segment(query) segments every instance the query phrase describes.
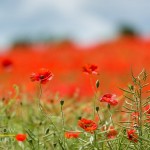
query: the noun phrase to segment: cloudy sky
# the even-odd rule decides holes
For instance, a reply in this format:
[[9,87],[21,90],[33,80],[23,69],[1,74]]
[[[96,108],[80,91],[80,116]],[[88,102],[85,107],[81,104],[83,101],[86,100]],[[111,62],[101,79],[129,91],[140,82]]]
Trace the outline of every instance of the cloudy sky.
[[48,35],[61,37],[65,36],[70,38],[76,42],[81,43],[91,43],[108,39],[114,36],[117,31],[119,25],[123,23],[131,25],[135,27],[141,34],[146,36],[150,35],[150,0],[1,0],[0,3],[0,47],[5,47],[11,43],[15,39],[19,37],[27,37],[34,38],[43,35],[43,36]]

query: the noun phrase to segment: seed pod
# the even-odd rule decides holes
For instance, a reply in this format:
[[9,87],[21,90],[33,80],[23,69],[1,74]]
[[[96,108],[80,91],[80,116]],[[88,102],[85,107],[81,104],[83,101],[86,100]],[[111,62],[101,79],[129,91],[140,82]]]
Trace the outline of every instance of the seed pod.
[[110,109],[110,104],[108,104],[108,109]]
[[60,103],[63,107],[64,101],[65,100],[62,100],[61,99]]
[[53,144],[54,148],[57,146],[57,143],[55,143]]
[[134,86],[132,85],[128,85],[129,88],[132,92],[134,90]]
[[96,109],[97,113],[99,111],[99,107],[97,105]]
[[100,83],[98,79],[96,82],[96,88],[99,88]]
[[28,141],[31,145],[33,141],[32,140],[32,139],[29,139]]
[[49,132],[49,128],[47,128],[45,132],[45,134],[48,134]]
[[79,115],[78,120],[81,120],[83,118],[80,116]]

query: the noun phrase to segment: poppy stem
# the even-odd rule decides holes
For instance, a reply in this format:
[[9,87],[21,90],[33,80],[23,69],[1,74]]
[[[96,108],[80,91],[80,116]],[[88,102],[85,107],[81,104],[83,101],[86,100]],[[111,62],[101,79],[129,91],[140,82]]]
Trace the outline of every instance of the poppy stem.
[[[142,96],[142,91],[141,84],[138,86],[140,86],[139,93],[139,119],[140,123],[139,121],[140,129],[140,131],[139,134],[141,138],[143,134],[142,132],[143,128],[142,121],[143,117],[142,110],[143,112],[142,105],[142,99],[141,94]],[[142,142],[142,138],[140,141],[140,147],[142,148],[143,143]]]
[[[57,132],[59,132],[56,126],[49,115],[48,116],[44,110],[43,105],[42,107],[40,100],[41,102],[42,92],[42,86],[40,82],[40,93],[38,102],[39,108],[43,115],[50,120],[51,123],[56,131]],[[58,137],[58,141],[60,141],[60,137],[58,135],[57,139]],[[60,144],[62,143],[59,143],[62,148],[63,149],[64,149],[62,145]]]
[[96,105],[95,102],[96,104],[95,100],[95,96],[96,94],[93,83],[92,76],[90,76],[90,82],[92,89],[94,93],[93,108],[93,119],[95,119],[95,109]]
[[95,87],[93,83],[92,76],[90,76],[90,82],[92,89],[94,93],[93,107],[93,119],[95,119],[96,112],[94,111],[96,111],[96,107],[97,93],[97,89],[95,89]]
[[96,142],[97,138],[96,135],[96,131],[94,131],[94,145],[97,149],[97,140]]
[[65,133],[65,127],[64,116],[63,109],[64,101],[62,100],[60,101],[61,109],[61,114],[62,122],[63,136],[63,144],[65,148],[65,135],[64,137]]
[[110,150],[114,150],[113,149],[109,141],[107,143],[110,149]]
[[40,90],[39,101],[38,102],[39,108],[43,115],[50,120],[51,124],[53,125],[56,130],[57,131],[58,131],[57,127],[55,125],[52,120],[50,116],[48,116],[44,110],[43,106],[41,104],[42,90],[42,86],[40,82]]

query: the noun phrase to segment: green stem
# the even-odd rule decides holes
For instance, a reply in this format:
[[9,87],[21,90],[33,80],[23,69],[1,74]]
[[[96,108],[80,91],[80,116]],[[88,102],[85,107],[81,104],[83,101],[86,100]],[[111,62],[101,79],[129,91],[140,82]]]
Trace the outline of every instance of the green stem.
[[114,125],[113,119],[112,118],[112,114],[109,108],[108,111],[110,116],[110,120],[113,125]]
[[[139,123],[140,129],[140,131],[139,134],[141,138],[143,134],[142,132],[143,128],[142,121],[142,116],[143,118],[142,114],[142,110],[143,112],[142,107],[142,100],[141,96],[142,92],[141,86],[140,84],[139,95],[139,116],[140,114],[139,119],[140,123],[139,121],[140,125]],[[140,146],[142,150],[142,138],[140,141]]]
[[50,120],[51,123],[57,131],[58,131],[57,127],[55,125],[52,120],[50,116],[48,116],[44,110],[43,106],[41,104],[42,90],[42,86],[40,82],[40,93],[38,101],[39,100],[38,102],[39,108],[43,115]]
[[98,126],[100,124],[101,120],[100,114],[99,114],[97,110],[97,116],[98,114],[99,121]]
[[110,150],[114,150],[113,149],[110,143],[109,144],[109,140],[107,143],[110,149]]
[[94,146],[97,147],[96,140],[96,131],[94,131]]
[[[41,102],[42,92],[42,86],[40,82],[40,93],[38,101],[39,108],[42,113],[44,116],[45,117],[49,119],[54,128],[57,132],[58,134],[59,132],[56,126],[52,120],[50,116],[48,116],[44,110],[43,105],[42,107],[40,100]],[[58,135],[58,141],[60,141],[60,137]],[[62,149],[64,149],[62,145],[59,143]]]
[[92,76],[90,76],[90,82],[92,89],[94,93],[94,97],[93,106],[93,119],[95,119],[95,113],[96,103],[95,98],[96,100],[96,93],[93,85]]
[[63,135],[63,144],[65,148],[65,138],[64,133],[65,135],[65,129],[64,116],[63,109],[63,105],[61,105],[61,111],[62,123]]
[[130,143],[126,146],[126,150],[128,150],[128,149],[130,145]]

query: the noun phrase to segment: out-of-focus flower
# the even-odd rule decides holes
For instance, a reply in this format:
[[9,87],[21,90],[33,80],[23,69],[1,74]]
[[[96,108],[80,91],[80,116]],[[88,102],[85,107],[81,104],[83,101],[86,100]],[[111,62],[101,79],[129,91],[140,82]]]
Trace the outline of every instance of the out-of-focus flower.
[[114,94],[107,94],[103,95],[100,99],[100,102],[107,102],[109,104],[114,106],[118,104],[118,100],[116,100],[116,95]]
[[45,84],[46,83],[53,78],[53,74],[48,70],[50,69],[42,68],[41,68],[38,73],[32,73],[30,77],[31,81],[38,81],[42,84]]
[[4,59],[2,62],[2,67],[8,71],[10,71],[12,68],[13,64],[12,60],[8,59]]
[[134,142],[138,142],[138,136],[136,132],[136,130],[132,129],[128,130],[127,129],[127,133],[128,139]]
[[83,66],[83,68],[82,68],[84,73],[89,74],[98,74],[98,71],[97,73],[98,66],[93,64],[85,64],[87,65]]
[[95,131],[98,127],[98,126],[94,121],[83,118],[78,121],[78,125],[83,129],[88,132],[93,133],[93,131]]
[[21,141],[22,142],[26,140],[27,136],[26,134],[17,134],[15,137],[17,141]]
[[144,107],[145,112],[148,114],[150,114],[150,105],[148,105]]
[[68,131],[70,132],[65,132],[65,137],[69,139],[72,138],[78,138],[80,133],[81,132]]
[[107,133],[107,137],[110,138],[115,138],[116,137],[118,133],[117,130],[115,130],[113,126],[110,126],[108,130],[110,131]]
[[144,107],[144,111],[147,115],[146,116],[146,122],[150,123],[150,115],[149,117],[150,111],[150,104],[149,104]]

